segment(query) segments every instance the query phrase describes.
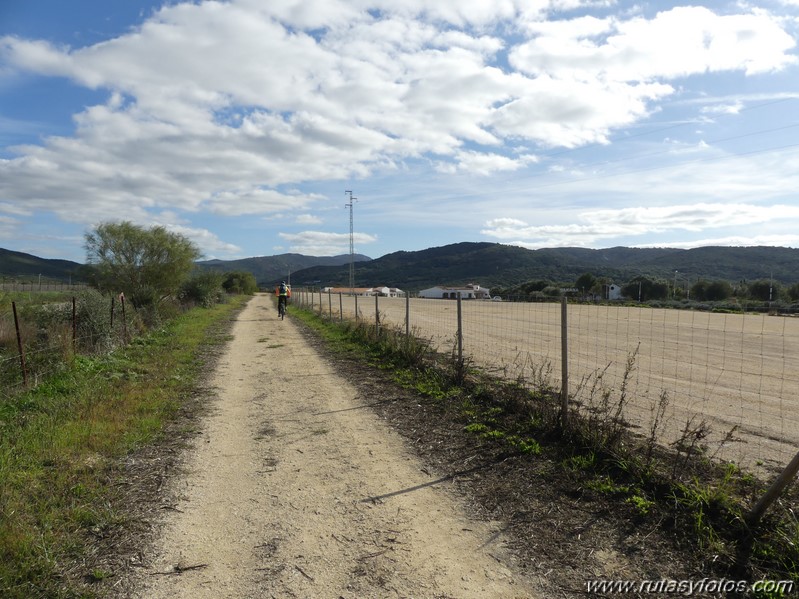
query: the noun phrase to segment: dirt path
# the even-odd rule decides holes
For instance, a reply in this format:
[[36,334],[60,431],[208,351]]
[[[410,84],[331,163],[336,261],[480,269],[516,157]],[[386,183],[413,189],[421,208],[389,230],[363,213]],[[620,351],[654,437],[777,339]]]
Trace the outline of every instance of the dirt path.
[[367,406],[371,398],[363,397],[305,342],[292,320],[278,321],[270,297],[256,296],[234,324],[233,337],[213,379],[219,397],[201,436],[190,450],[187,475],[176,483],[178,500],[141,578],[137,598],[265,597],[352,598],[381,597],[541,597],[531,582],[519,575],[498,526],[468,519],[452,492],[451,483],[429,475],[401,441]]

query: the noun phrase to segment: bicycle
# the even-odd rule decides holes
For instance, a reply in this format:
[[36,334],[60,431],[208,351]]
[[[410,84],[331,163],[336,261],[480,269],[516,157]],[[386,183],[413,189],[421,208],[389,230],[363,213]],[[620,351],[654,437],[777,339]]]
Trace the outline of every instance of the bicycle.
[[287,310],[287,298],[284,296],[280,296],[278,299],[278,313],[281,320],[283,320]]

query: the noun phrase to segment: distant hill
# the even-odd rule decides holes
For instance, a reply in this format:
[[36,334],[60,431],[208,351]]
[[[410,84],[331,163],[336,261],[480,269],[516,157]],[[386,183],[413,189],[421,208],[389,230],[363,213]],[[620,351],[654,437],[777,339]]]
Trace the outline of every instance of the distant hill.
[[71,280],[75,282],[83,280],[82,271],[84,267],[80,263],[58,259],[46,259],[23,253],[0,248],[0,277],[31,279],[40,275],[46,279],[67,282]]
[[[317,265],[341,265],[346,264],[348,269],[350,258],[349,254],[331,257],[317,257],[298,254],[282,254],[274,256],[257,257],[230,261],[214,260],[198,262],[200,268],[220,272],[243,271],[252,273],[259,284],[270,284],[275,280],[287,277],[289,273]],[[28,254],[0,248],[0,276],[30,279],[41,275],[49,279],[68,281],[69,280],[84,280],[85,265],[65,260],[44,259]],[[372,260],[367,256],[356,254],[353,259],[357,262]]]
[[[633,248],[617,247],[605,249],[561,248],[530,250],[519,247],[490,243],[473,243],[465,242],[413,252],[396,252],[368,262],[356,264],[355,272],[356,286],[390,285],[414,292],[435,285],[453,285],[473,282],[488,287],[512,287],[531,280],[546,280],[559,283],[570,283],[585,272],[608,278],[622,284],[637,276],[671,280],[677,270],[682,281],[694,281],[698,279],[738,281],[774,278],[783,283],[789,284],[799,281],[799,250],[779,247],[706,247],[687,250],[668,248]],[[328,266],[310,268],[292,274],[292,284],[299,285],[347,286],[349,269]]]
[[[776,247],[705,247],[687,250],[668,248],[648,248],[644,249],[617,247],[604,249],[554,248],[535,250],[493,243],[462,242],[413,252],[399,251],[373,260],[363,255],[355,255],[355,285],[360,286],[389,285],[413,292],[437,285],[477,283],[484,286],[508,288],[539,279],[569,285],[585,272],[623,284],[638,276],[671,281],[678,270],[680,280],[692,282],[700,278],[733,282],[773,279],[787,285],[799,282],[799,249]],[[290,275],[293,286],[307,285],[344,287],[349,284],[349,255],[315,257],[298,254],[282,254],[228,261],[214,260],[197,263],[201,268],[222,272],[238,270],[252,273],[261,286],[268,287]],[[33,278],[39,275],[57,280],[80,279],[81,265],[70,261],[44,259],[18,252],[0,249],[0,276]]]
[[[280,254],[280,255],[249,258],[229,261],[215,260],[198,262],[199,267],[218,272],[243,271],[248,272],[254,275],[258,284],[264,286],[283,279],[287,279],[291,273],[316,266],[336,266],[347,265],[347,272],[349,272],[350,254],[328,257],[315,257],[292,253]],[[363,262],[372,260],[368,256],[357,254],[353,258],[354,262]]]

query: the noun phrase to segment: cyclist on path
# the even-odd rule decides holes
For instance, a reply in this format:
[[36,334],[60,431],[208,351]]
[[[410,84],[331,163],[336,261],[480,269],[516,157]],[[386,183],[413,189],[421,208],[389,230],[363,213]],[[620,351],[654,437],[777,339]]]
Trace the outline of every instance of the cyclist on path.
[[276,294],[278,297],[278,313],[280,314],[285,313],[288,298],[291,296],[290,286],[287,285],[285,281],[281,281],[280,285],[276,289]]

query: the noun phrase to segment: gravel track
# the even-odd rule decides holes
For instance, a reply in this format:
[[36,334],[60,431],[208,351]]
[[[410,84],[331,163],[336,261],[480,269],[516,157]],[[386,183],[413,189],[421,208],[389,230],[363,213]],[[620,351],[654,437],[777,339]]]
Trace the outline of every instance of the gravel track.
[[364,397],[306,342],[290,317],[280,322],[270,296],[257,295],[240,314],[232,330],[232,339],[211,380],[218,392],[214,407],[188,453],[186,474],[173,481],[172,495],[178,498],[164,521],[162,533],[137,576],[135,598],[265,597],[352,598],[381,597],[543,597],[539,587],[522,575],[514,557],[505,547],[506,540],[498,522],[480,522],[467,515],[449,478],[431,476],[393,430],[368,407],[372,397]]

